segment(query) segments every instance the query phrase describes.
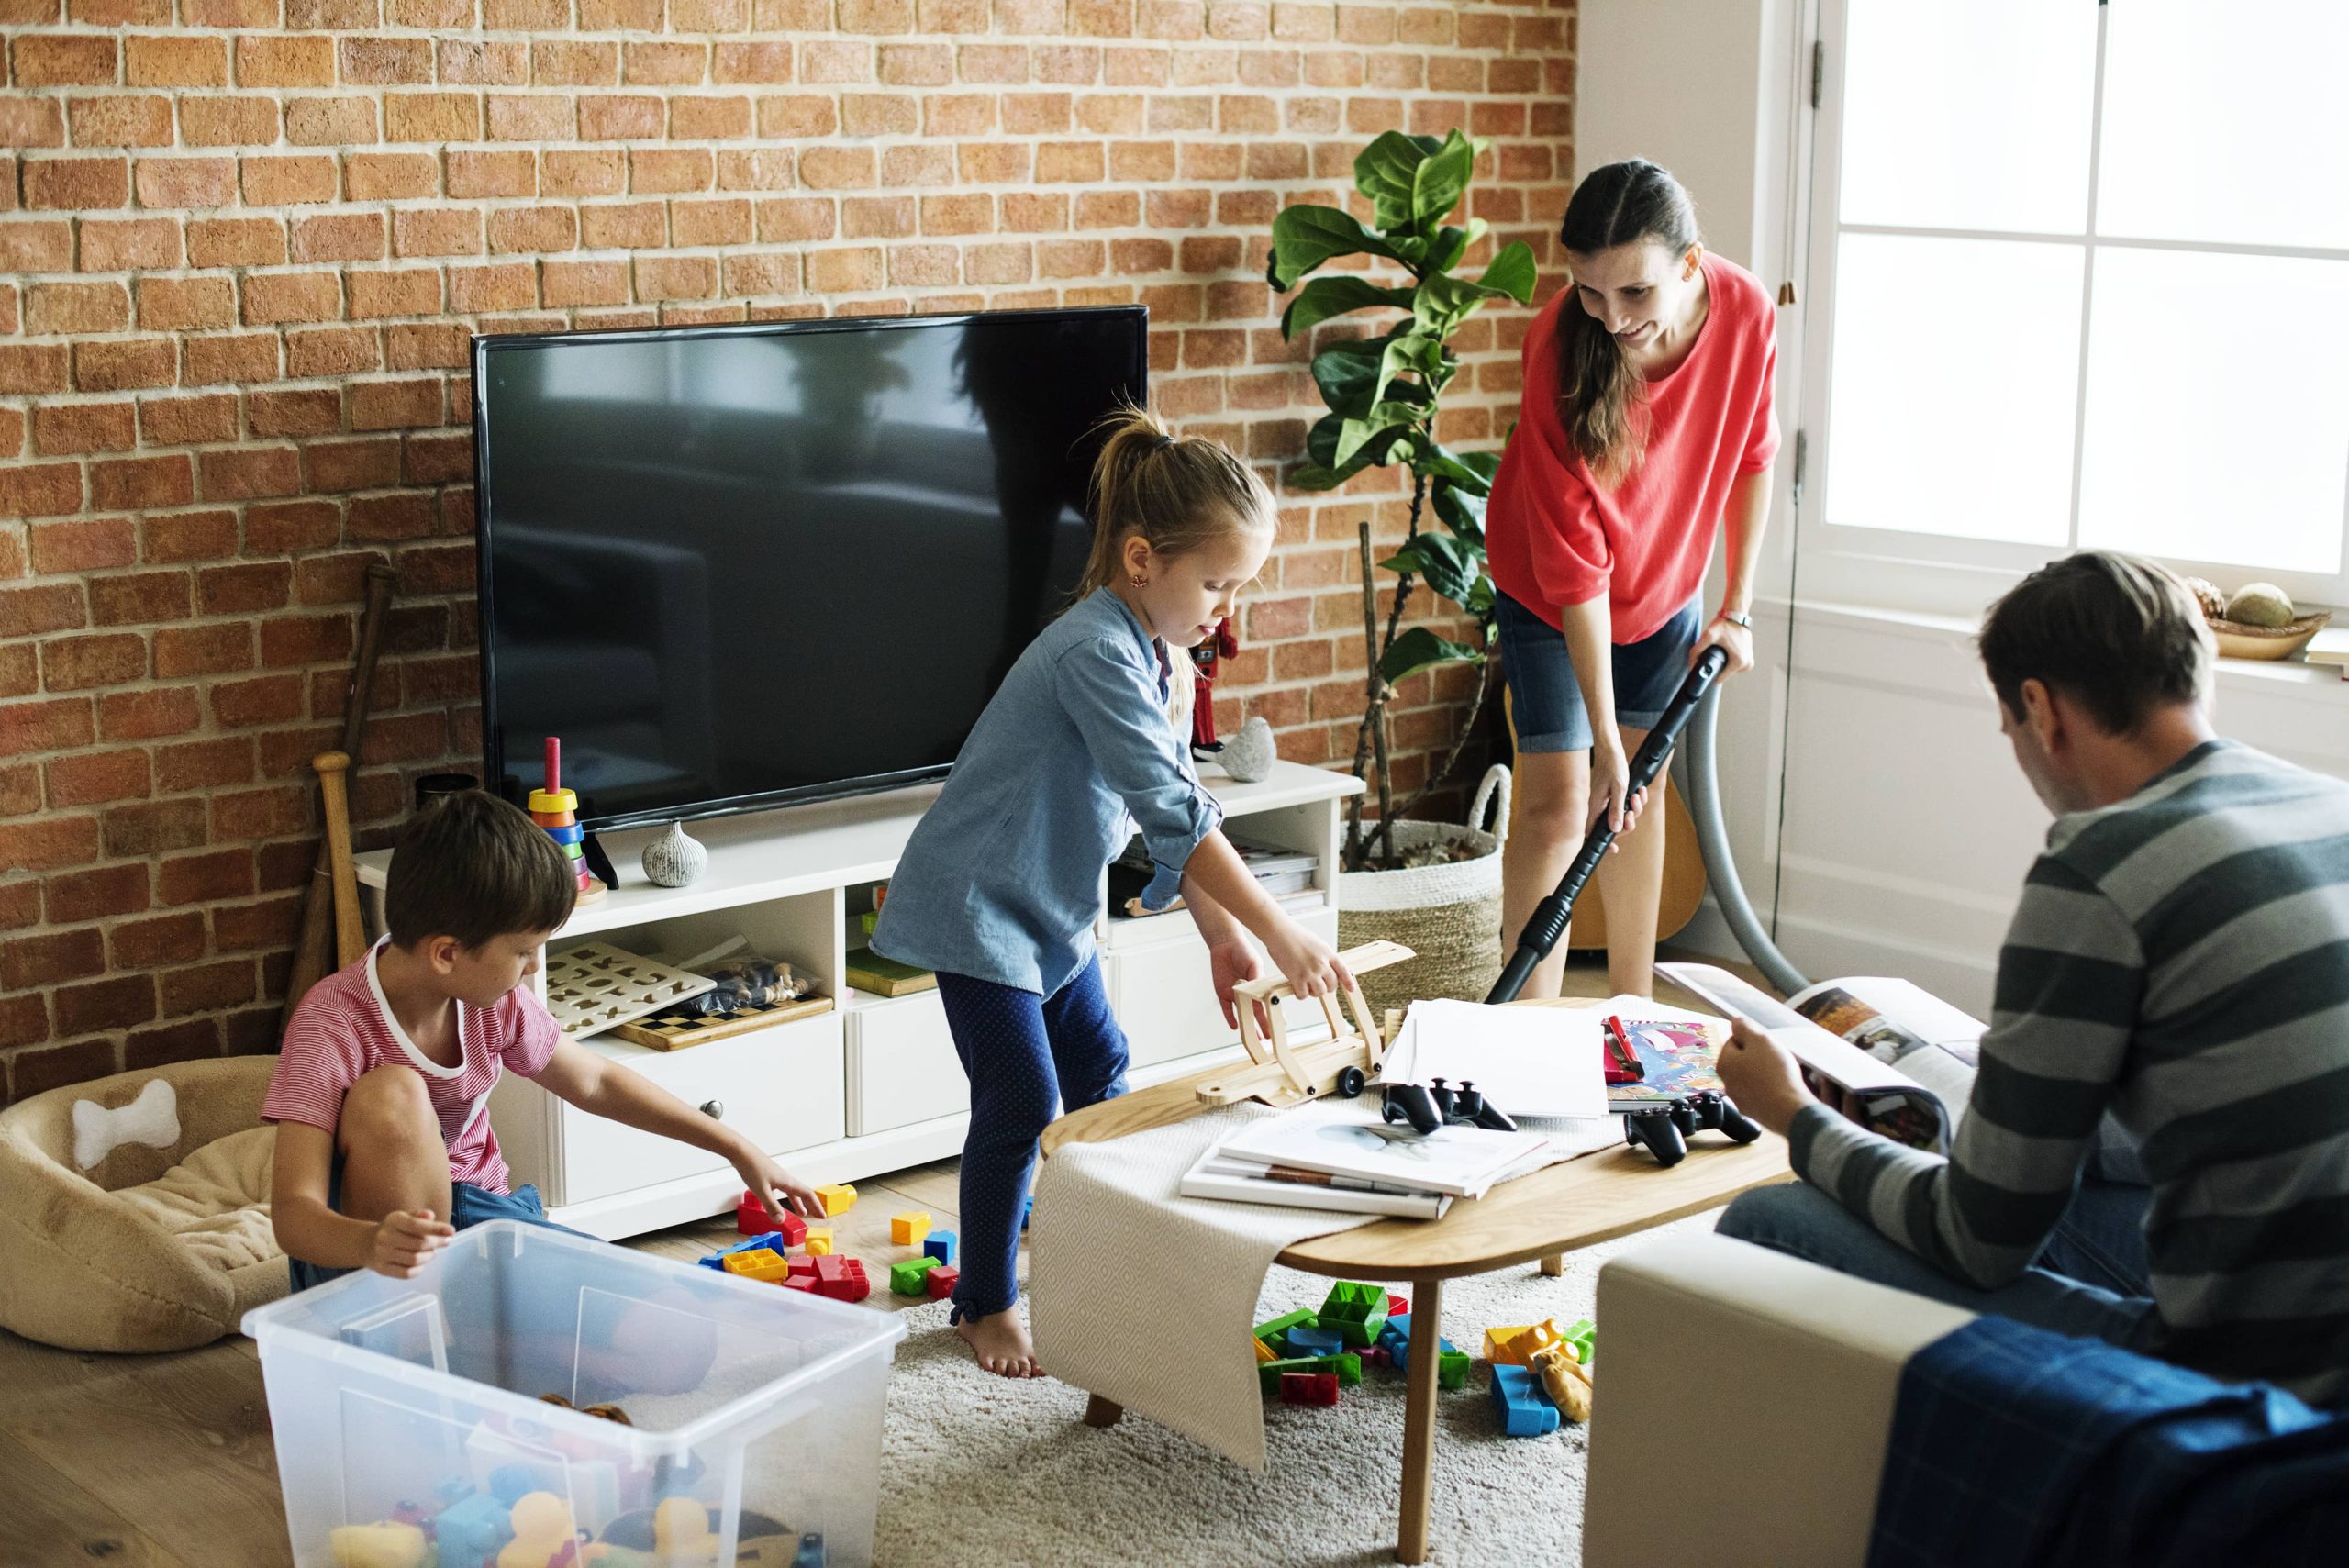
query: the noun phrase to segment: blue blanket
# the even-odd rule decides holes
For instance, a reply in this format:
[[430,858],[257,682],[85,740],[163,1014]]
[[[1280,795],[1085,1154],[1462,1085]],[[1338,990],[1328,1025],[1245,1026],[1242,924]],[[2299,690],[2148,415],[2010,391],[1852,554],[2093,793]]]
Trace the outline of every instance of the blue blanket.
[[2349,1558],[2349,1418],[2318,1411],[2274,1387],[2226,1384],[2098,1341],[2072,1339],[1996,1317],[1983,1317],[1924,1348],[1904,1368],[1867,1559],[1871,1568],[2181,1568],[2221,1562],[2334,1568]]

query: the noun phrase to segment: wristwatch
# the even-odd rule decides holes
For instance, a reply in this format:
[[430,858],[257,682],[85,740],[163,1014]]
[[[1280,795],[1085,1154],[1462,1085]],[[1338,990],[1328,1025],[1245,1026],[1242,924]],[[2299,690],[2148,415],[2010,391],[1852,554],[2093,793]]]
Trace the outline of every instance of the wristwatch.
[[1731,612],[1725,609],[1718,613],[1716,619],[1726,621],[1742,628],[1751,629],[1753,623],[1750,614]]

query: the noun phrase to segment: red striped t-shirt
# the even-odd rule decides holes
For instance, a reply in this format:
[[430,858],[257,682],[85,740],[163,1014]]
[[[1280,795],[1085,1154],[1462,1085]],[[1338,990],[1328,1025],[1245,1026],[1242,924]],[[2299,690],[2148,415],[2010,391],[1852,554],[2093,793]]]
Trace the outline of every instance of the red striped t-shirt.
[[392,1013],[376,972],[380,942],[361,959],[318,983],[305,995],[289,1025],[262,1111],[264,1120],[298,1122],[335,1132],[344,1095],[362,1074],[384,1064],[408,1065],[422,1075],[447,1146],[451,1178],[499,1195],[508,1191],[509,1176],[487,1115],[487,1097],[507,1066],[529,1078],[546,1066],[561,1036],[560,1026],[529,985],[518,985],[486,1011],[456,1004],[462,1060],[457,1067],[441,1066],[419,1051]]

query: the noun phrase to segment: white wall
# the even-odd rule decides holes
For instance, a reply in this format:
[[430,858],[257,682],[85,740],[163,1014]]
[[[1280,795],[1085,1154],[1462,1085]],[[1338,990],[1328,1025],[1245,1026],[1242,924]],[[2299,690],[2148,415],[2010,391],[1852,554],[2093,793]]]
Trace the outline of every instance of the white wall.
[[[1801,598],[1789,481],[1801,383],[1802,304],[1780,310],[1778,406],[1786,437],[1756,614],[1757,668],[1723,687],[1719,771],[1726,826],[1747,894],[1789,960],[1813,978],[1864,973],[1901,974],[1986,1017],[1998,942],[2049,820],[2011,762],[1965,621],[1896,615]],[[1579,36],[1576,143],[1581,168],[1641,154],[1672,168],[1696,197],[1709,243],[1773,285],[1800,273],[1800,190],[1787,172],[1808,164],[1809,0],[1583,0]],[[2349,687],[2325,671],[2225,662],[2218,679],[2221,732],[2303,765],[2349,778]],[[1710,903],[1681,940],[1728,956],[1737,950]]]

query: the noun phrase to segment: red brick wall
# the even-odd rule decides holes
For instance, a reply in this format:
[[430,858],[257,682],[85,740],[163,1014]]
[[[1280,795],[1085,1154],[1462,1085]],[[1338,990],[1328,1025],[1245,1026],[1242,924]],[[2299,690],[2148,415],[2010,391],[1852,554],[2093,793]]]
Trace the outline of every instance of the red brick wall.
[[[1410,5],[1141,0],[0,0],[0,1040],[7,1097],[159,1060],[273,1048],[274,1002],[317,829],[308,758],[335,740],[362,569],[387,557],[401,587],[353,800],[364,839],[395,822],[418,773],[478,763],[467,336],[473,331],[1142,301],[1151,307],[1155,396],[1186,432],[1218,437],[1273,470],[1297,457],[1319,399],[1261,279],[1269,219],[1287,201],[1345,193],[1354,152],[1383,128],[1492,137],[1473,209],[1547,261],[1569,166],[1572,0]],[[1292,759],[1346,764],[1362,701],[1357,521],[1400,537],[1400,490],[1370,476],[1339,497],[1295,496],[1217,706],[1225,727],[1263,713]],[[1472,323],[1447,439],[1489,445],[1513,417],[1519,311]],[[1397,782],[1410,786],[1456,729],[1464,682],[1420,679],[1398,709]]]

